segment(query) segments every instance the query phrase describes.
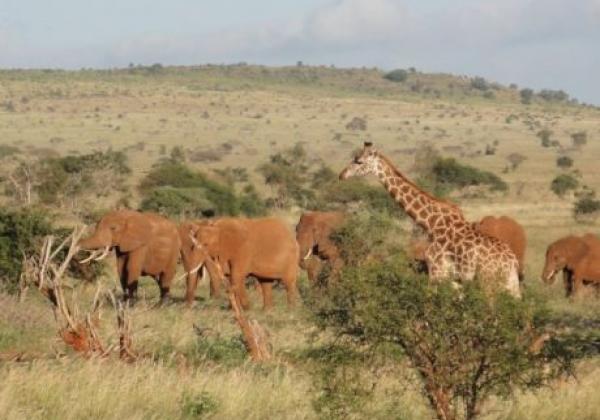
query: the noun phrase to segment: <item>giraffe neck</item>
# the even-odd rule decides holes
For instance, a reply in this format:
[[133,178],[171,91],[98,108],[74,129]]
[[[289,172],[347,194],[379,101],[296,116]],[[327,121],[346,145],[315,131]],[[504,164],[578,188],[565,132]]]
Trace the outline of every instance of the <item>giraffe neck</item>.
[[385,159],[380,157],[377,165],[376,174],[379,180],[394,199],[418,225],[425,229],[429,235],[434,237],[447,234],[447,229],[452,226],[462,225],[467,224],[460,209],[450,203],[446,203],[435,198],[418,188],[415,184],[410,181]]

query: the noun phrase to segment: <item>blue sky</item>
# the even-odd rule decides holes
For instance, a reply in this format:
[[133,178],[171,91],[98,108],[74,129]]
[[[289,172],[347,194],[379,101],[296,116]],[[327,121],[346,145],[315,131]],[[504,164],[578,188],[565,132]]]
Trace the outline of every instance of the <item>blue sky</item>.
[[583,101],[600,104],[600,0],[276,0],[228,0],[214,1],[172,0],[159,2],[147,0],[0,0],[0,68],[41,67],[66,68],[126,66],[130,63],[194,64],[246,62],[275,65],[292,64],[299,60],[309,64],[334,64],[338,66],[377,66],[385,69],[414,66],[420,70],[482,76],[493,80],[537,88],[563,89]]

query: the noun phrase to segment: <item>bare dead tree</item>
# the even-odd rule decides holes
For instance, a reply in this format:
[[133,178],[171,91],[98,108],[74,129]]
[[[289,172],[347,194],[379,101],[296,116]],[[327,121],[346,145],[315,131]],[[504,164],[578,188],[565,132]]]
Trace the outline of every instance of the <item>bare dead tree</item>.
[[[22,283],[25,289],[30,282],[51,302],[55,319],[59,326],[59,335],[65,344],[86,357],[107,357],[112,351],[115,346],[105,346],[102,341],[97,331],[103,299],[107,294],[110,299],[117,313],[117,321],[119,333],[119,345],[121,357],[133,362],[137,356],[131,349],[131,326],[126,308],[116,301],[112,292],[108,291],[103,292],[100,286],[96,291],[91,308],[85,315],[80,315],[76,304],[73,300],[69,303],[65,297],[62,280],[71,261],[80,248],[76,245],[84,232],[84,228],[75,228],[72,233],[56,246],[54,236],[47,236],[44,240],[39,255],[24,258],[24,267],[25,279]],[[57,261],[58,257],[67,248],[66,255],[61,263]]]

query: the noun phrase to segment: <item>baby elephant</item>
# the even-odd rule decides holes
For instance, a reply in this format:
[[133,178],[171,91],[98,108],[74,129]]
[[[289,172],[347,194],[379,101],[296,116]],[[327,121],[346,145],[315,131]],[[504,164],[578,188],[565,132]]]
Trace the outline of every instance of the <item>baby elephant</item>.
[[553,283],[555,276],[559,271],[563,271],[565,282],[566,295],[574,297],[579,293],[584,283],[594,283],[600,286],[600,241],[594,234],[587,234],[582,237],[573,236],[571,235],[558,240],[548,246],[546,254],[546,260],[542,275],[542,279],[545,283],[549,284]]

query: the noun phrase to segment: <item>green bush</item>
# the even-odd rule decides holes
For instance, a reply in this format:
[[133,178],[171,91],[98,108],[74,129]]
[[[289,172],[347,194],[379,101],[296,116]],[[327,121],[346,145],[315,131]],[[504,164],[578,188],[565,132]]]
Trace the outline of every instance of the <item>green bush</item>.
[[569,174],[562,174],[555,177],[551,183],[551,190],[557,195],[561,197],[569,191],[573,191],[579,187],[579,182],[576,178]]
[[199,394],[190,394],[188,393],[184,395],[182,403],[182,410],[184,418],[195,419],[208,418],[215,414],[219,407],[218,403],[208,392],[202,392]]
[[383,76],[386,79],[390,81],[397,82],[403,82],[407,80],[409,75],[409,72],[403,69],[398,69],[390,71]]
[[[509,398],[517,389],[532,389],[542,386],[557,375],[572,367],[572,356],[559,342],[551,341],[539,353],[530,351],[530,347],[543,330],[548,319],[544,308],[528,297],[519,300],[503,292],[491,295],[488,287],[475,280],[458,289],[448,282],[430,283],[426,277],[414,274],[406,257],[386,243],[397,236],[384,225],[368,219],[356,219],[345,225],[336,238],[347,261],[339,279],[306,301],[318,325],[332,333],[337,343],[343,343],[342,362],[352,365],[352,360],[364,367],[363,371],[340,378],[339,373],[331,372],[328,380],[319,379],[324,389],[315,403],[331,412],[336,410],[346,417],[359,416],[377,383],[377,379],[364,383],[365,370],[375,362],[368,357],[381,355],[381,349],[386,349],[388,365],[413,367],[425,395],[438,418],[451,419],[457,418],[459,410],[463,410],[463,418],[472,419],[477,415],[486,401],[493,397]],[[358,406],[344,405],[345,397],[353,393],[362,401]],[[400,365],[397,355],[401,355],[409,362]]]
[[557,158],[556,163],[557,167],[565,169],[572,167],[573,163],[573,159],[567,156],[562,156]]
[[42,211],[30,209],[16,210],[0,209],[0,288],[12,293],[18,290],[19,282],[22,270],[23,255],[28,256],[39,251],[42,238],[47,235],[53,233],[52,223],[50,217]]
[[525,89],[521,89],[519,93],[520,93],[521,102],[526,105],[531,104],[534,94],[533,90],[528,88],[523,88]]
[[573,140],[573,145],[577,147],[581,147],[587,143],[587,132],[583,131],[582,131],[571,134],[572,142]]
[[435,182],[449,189],[463,188],[468,186],[481,185],[488,185],[492,191],[504,191],[508,190],[508,185],[498,176],[490,172],[480,170],[476,168],[458,163],[454,158],[439,158],[432,168],[432,172],[435,177]]
[[39,179],[35,189],[41,201],[47,204],[55,204],[65,199],[71,199],[88,192],[98,193],[100,191],[109,192],[113,189],[122,188],[124,176],[132,172],[127,164],[127,156],[121,152],[108,151],[77,156],[71,155],[62,157],[42,159],[35,169],[35,178]]
[[242,212],[250,216],[264,215],[264,204],[254,189],[248,186],[242,195],[238,196],[232,186],[224,185],[208,178],[204,174],[192,170],[184,164],[171,161],[163,161],[154,166],[139,186],[144,198],[141,205],[141,209],[156,211],[167,215],[192,217],[212,215],[237,215]]
[[575,202],[574,209],[574,214],[576,218],[581,217],[586,217],[593,216],[597,215],[600,211],[600,201],[592,196],[585,196],[580,198]]
[[552,131],[547,129],[542,129],[544,130],[541,130],[536,134],[539,139],[540,137],[542,147],[549,147],[552,145],[551,140]]
[[259,166],[258,171],[263,177],[266,184],[272,188],[275,194],[273,198],[267,202],[273,207],[284,208],[296,204],[302,207],[306,207],[315,199],[315,192],[308,187],[310,180],[309,165],[307,161],[307,154],[302,145],[298,143],[291,148],[275,154],[271,155],[268,162]]
[[472,88],[483,91],[487,91],[490,87],[488,82],[482,77],[476,77],[472,79],[470,84]]

